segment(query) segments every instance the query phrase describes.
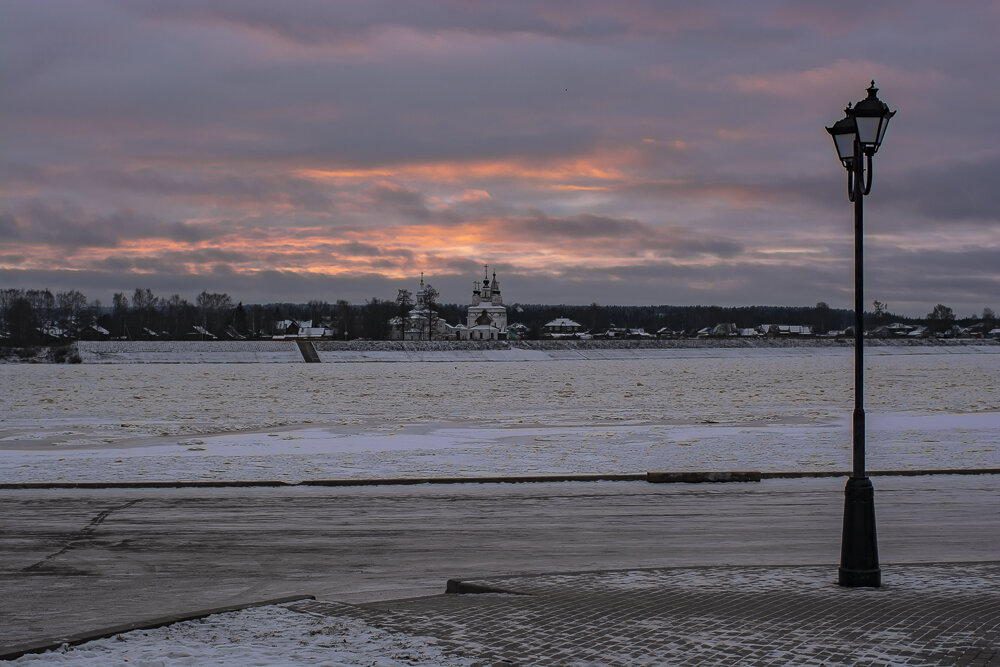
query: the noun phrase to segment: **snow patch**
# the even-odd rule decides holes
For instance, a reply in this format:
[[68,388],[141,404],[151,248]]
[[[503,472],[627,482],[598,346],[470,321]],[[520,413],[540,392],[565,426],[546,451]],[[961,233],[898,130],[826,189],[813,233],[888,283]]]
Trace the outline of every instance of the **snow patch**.
[[473,665],[473,661],[446,655],[439,647],[436,639],[391,632],[375,628],[355,618],[316,616],[294,612],[282,606],[272,606],[214,615],[198,620],[182,622],[154,629],[133,631],[108,638],[38,654],[26,655],[10,662],[15,665],[71,665],[103,667],[110,664],[147,666],[221,665],[242,667],[248,665],[366,665],[388,667],[421,664],[447,667]]

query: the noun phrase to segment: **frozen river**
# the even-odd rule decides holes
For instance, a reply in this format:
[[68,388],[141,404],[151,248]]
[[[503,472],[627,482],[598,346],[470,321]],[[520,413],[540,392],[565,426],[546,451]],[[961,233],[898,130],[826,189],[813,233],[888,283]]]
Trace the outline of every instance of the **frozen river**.
[[[850,414],[853,406],[852,351],[848,348],[802,350],[739,349],[708,357],[500,362],[281,364],[204,364],[0,365],[0,481],[40,481],[329,479],[391,476],[641,472],[652,469],[844,470],[850,468]],[[1000,467],[1000,355],[995,347],[970,349],[960,354],[934,348],[868,354],[866,378],[869,468]]]

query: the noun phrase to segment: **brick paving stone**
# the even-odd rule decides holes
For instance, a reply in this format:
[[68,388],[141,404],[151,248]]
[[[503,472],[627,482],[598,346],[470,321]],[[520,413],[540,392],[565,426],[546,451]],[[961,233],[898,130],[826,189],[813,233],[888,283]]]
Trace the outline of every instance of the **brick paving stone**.
[[479,664],[628,665],[646,664],[741,665],[1000,665],[1000,563],[883,566],[882,589],[844,589],[835,584],[835,567],[746,567],[682,568],[490,578],[469,583],[523,593],[519,595],[496,593],[449,595],[355,605],[321,601],[297,603],[290,608],[307,613],[354,617],[385,630],[437,638],[445,652],[475,660]]

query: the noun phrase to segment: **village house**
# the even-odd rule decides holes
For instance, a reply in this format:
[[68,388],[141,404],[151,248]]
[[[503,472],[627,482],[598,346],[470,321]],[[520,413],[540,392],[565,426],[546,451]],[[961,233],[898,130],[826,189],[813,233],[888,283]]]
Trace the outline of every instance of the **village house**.
[[189,340],[198,340],[200,341],[215,340],[219,339],[216,336],[203,327],[195,324],[190,331],[185,334],[185,337]]
[[897,322],[887,325],[880,326],[871,331],[869,335],[880,338],[887,338],[908,337],[910,333],[916,329],[916,327]]
[[47,342],[60,342],[69,339],[69,335],[66,330],[50,322],[42,326],[36,328],[36,332],[40,335],[41,339]]
[[272,340],[311,340],[332,339],[334,332],[330,328],[322,326],[313,326],[313,320],[286,320],[277,321],[273,323],[272,328],[273,333]]
[[554,338],[572,336],[581,332],[583,328],[580,324],[570,319],[564,317],[560,317],[547,322],[542,328],[542,335]]
[[706,327],[698,331],[696,335],[700,338],[709,337],[731,337],[739,335],[739,330],[734,323],[720,323],[712,327]]
[[770,337],[795,337],[812,336],[813,334],[811,327],[806,325],[784,325],[767,324],[758,326],[758,330],[762,335]]
[[80,340],[93,341],[101,341],[110,339],[111,335],[109,330],[96,324],[92,324],[80,331]]
[[662,339],[667,339],[684,338],[686,334],[684,330],[673,330],[666,326],[657,330],[656,337]]
[[527,339],[530,330],[528,326],[519,322],[508,325],[507,329],[508,339],[510,340]]
[[618,327],[612,326],[603,332],[595,333],[594,338],[615,339],[622,339],[627,338],[628,329],[624,327]]

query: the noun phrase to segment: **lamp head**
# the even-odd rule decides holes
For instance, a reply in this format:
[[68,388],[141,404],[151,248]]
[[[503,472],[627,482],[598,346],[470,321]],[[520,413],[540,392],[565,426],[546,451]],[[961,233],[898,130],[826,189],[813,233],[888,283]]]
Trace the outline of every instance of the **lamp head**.
[[858,139],[864,152],[868,155],[873,155],[878,151],[883,139],[890,119],[897,113],[890,110],[887,104],[877,97],[878,89],[873,79],[870,86],[867,90],[868,96],[857,104],[851,113],[856,121]]
[[845,168],[849,170],[852,168],[854,155],[854,142],[858,132],[855,118],[850,102],[845,109],[845,117],[835,123],[830,127],[825,128],[832,137],[838,157]]

